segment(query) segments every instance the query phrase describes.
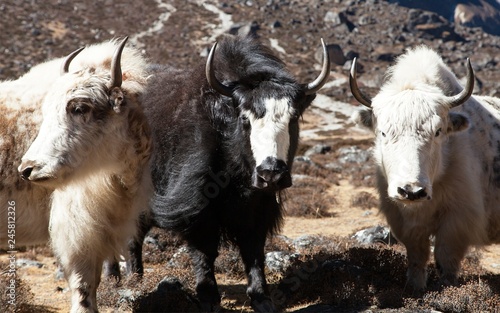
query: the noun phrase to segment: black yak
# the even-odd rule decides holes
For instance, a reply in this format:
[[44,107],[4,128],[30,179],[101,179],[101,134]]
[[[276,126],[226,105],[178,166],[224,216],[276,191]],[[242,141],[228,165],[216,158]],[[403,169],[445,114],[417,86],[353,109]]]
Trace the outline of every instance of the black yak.
[[143,222],[142,237],[131,246],[131,270],[142,274],[141,252],[144,235],[153,226],[177,231],[188,243],[196,274],[196,292],[203,309],[212,310],[220,304],[220,298],[214,274],[214,265],[221,239],[234,243],[239,248],[248,279],[247,293],[255,311],[275,311],[274,306],[268,295],[264,269],[266,236],[276,233],[280,228],[283,218],[281,191],[292,185],[291,168],[299,137],[299,118],[329,77],[330,62],[323,42],[324,59],[321,74],[310,84],[299,84],[285,68],[285,64],[266,47],[253,38],[227,35],[212,48],[206,64],[192,69],[178,69],[156,66],[143,100],[145,111],[153,132],[154,150],[152,164],[152,176],[155,188],[155,196],[151,204],[152,218]]

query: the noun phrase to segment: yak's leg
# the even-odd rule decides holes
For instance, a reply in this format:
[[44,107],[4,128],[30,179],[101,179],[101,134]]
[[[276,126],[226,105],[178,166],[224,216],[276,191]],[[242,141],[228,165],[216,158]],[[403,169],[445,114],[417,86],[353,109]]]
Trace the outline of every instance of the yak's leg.
[[244,233],[240,233],[237,239],[237,244],[240,250],[241,256],[244,264],[248,282],[247,294],[251,300],[251,305],[255,312],[275,312],[276,309],[272,301],[268,295],[268,289],[264,271],[265,261],[264,248],[267,232],[265,229],[256,229]]
[[220,298],[214,273],[214,264],[215,260],[218,255],[218,250],[220,238],[219,225],[211,219],[207,218],[203,222],[195,231],[196,233],[186,237],[189,244],[190,252],[193,262],[196,279],[196,293],[201,305],[202,310],[210,312],[216,310],[220,304]]
[[397,239],[405,245],[407,252],[408,267],[407,272],[407,283],[417,291],[425,289],[427,282],[427,264],[430,254],[430,246],[429,233],[423,227],[411,226],[411,222],[406,221],[400,210],[394,202],[388,201],[387,188],[385,180],[378,180],[383,183],[379,188],[381,202],[381,209],[385,216],[393,234]]
[[103,266],[104,276],[107,277],[115,279],[118,283],[121,279],[121,276],[119,262],[116,257],[112,257],[110,258],[105,261]]
[[[133,274],[135,273],[142,277],[144,271],[142,259],[142,250],[144,239],[146,235],[152,227],[151,220],[143,215],[141,215],[138,227],[136,236],[129,241],[128,248],[129,255],[128,255],[126,263],[127,274]],[[115,278],[118,282],[121,280],[121,276],[119,263],[116,258],[110,258],[104,262],[104,275],[107,277],[111,277]]]
[[[97,288],[99,284],[102,266],[102,261],[90,260],[88,256],[73,256],[66,262],[61,262],[71,291],[71,313],[91,313],[98,312],[97,305],[97,297],[96,299]],[[65,260],[64,255],[60,260]]]
[[401,240],[404,244],[406,248],[407,252],[408,266],[407,275],[408,283],[416,290],[422,290],[426,288],[427,280],[427,263],[429,259],[430,253],[430,241],[428,237],[422,236],[415,236],[412,238],[402,238]]
[[152,221],[147,215],[141,214],[138,227],[137,233],[135,237],[129,241],[128,247],[129,255],[127,261],[127,274],[137,274],[141,277],[143,276],[144,270],[142,258],[142,253],[143,243],[146,236],[149,231],[152,227]]
[[461,262],[467,251],[469,245],[466,237],[450,229],[446,231],[444,227],[436,234],[434,255],[437,269],[443,284],[448,285],[453,285],[457,283],[457,279],[460,268]]

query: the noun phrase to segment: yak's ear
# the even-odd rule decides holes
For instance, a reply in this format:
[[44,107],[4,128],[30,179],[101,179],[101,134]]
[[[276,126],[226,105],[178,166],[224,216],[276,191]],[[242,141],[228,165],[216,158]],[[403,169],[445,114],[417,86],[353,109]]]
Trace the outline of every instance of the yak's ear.
[[373,129],[373,123],[374,125],[372,110],[370,109],[362,109],[354,112],[352,116],[352,120],[359,125],[370,129]]
[[299,115],[302,115],[304,112],[311,104],[316,97],[316,94],[307,95],[303,94],[303,96],[298,97],[297,102],[297,106],[299,113]]
[[450,124],[449,122],[448,132],[450,133],[463,131],[467,129],[468,129],[470,123],[468,117],[462,114],[453,112],[450,112],[449,115]]
[[121,108],[125,105],[125,102],[123,92],[121,88],[119,87],[113,87],[110,92],[109,95],[109,102],[113,109],[116,113],[120,113],[121,112]]

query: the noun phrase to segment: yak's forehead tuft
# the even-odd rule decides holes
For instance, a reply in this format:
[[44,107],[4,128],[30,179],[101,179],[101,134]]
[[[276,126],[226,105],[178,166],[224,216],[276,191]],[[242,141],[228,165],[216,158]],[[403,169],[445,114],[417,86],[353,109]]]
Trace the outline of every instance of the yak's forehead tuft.
[[[115,40],[105,42],[88,46],[79,53],[71,63],[69,69],[70,74],[84,69],[93,69],[100,75],[110,77],[110,73],[111,61],[119,45],[119,41]],[[143,56],[139,50],[128,45],[126,45],[123,50],[120,63],[122,72],[123,83],[122,88],[127,90],[131,93],[139,93],[143,92],[150,74],[147,59]]]
[[69,93],[69,98],[89,98],[99,100],[107,100],[107,87],[106,85],[107,81],[101,77],[91,77],[83,81],[81,81],[74,85],[74,86]]
[[269,109],[273,111],[277,110],[296,110],[298,105],[296,100],[298,92],[298,88],[292,84],[288,86],[284,84],[278,88],[272,84],[264,84],[267,86],[260,86],[254,89],[240,92],[238,97],[243,109],[252,112],[256,118],[263,118]]
[[295,110],[291,104],[291,99],[287,98],[263,98],[259,101],[255,101],[253,106],[247,106],[243,108],[247,115],[251,116],[254,119],[263,119],[269,122],[276,122],[280,121],[284,118],[288,120]]
[[391,128],[394,133],[399,133],[407,131],[418,131],[428,127],[432,128],[441,121],[446,120],[449,108],[445,103],[440,96],[414,90],[407,90],[402,92],[384,97],[381,93],[375,98],[372,105],[374,114],[376,117],[379,128],[386,129]]
[[288,98],[274,99],[276,98],[269,98],[265,100],[266,114],[272,122],[277,122],[283,119],[287,119],[288,120],[293,112],[293,108],[290,104],[290,99]]
[[104,77],[92,75],[87,71],[83,71],[76,73],[70,73],[60,77],[56,82],[45,98],[43,104],[42,109],[45,114],[53,110],[64,112],[68,101],[77,98],[83,98],[92,99],[94,103],[99,103],[107,100],[107,88],[106,84],[109,80],[109,77]]

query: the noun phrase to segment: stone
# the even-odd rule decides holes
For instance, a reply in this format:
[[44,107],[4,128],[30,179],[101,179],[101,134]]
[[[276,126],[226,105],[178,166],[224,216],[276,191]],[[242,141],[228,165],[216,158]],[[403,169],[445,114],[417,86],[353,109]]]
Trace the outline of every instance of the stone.
[[36,261],[28,259],[21,258],[16,260],[16,266],[19,267],[32,267],[41,268],[45,265],[43,263]]
[[311,157],[312,155],[319,154],[325,154],[330,151],[331,151],[331,146],[323,144],[318,144],[308,149],[304,154],[305,157]]
[[271,271],[283,273],[292,265],[293,261],[298,258],[299,254],[295,253],[289,253],[281,251],[273,251],[266,253],[265,259],[265,263],[268,269]]
[[338,154],[339,154],[338,160],[341,164],[350,163],[354,163],[363,164],[367,162],[369,160],[371,153],[370,151],[362,149],[356,146],[352,146],[348,147],[343,147],[338,150]]
[[377,226],[369,228],[356,232],[352,237],[352,238],[363,244],[367,244],[380,243],[380,242],[388,244],[394,244],[398,241],[391,235],[389,228],[381,226]]

